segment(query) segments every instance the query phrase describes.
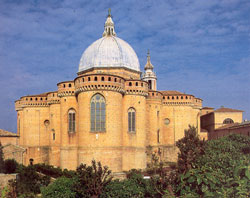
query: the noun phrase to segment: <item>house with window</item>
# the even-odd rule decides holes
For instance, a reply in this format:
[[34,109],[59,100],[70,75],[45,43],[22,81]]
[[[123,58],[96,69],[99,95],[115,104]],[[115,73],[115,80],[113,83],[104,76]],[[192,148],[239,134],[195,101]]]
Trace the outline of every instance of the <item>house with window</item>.
[[116,35],[114,23],[110,11],[106,20],[102,37],[91,44],[82,54],[75,79],[57,83],[57,90],[40,94],[24,96],[15,102],[15,106],[17,113],[17,128],[19,139],[19,145],[26,149],[24,164],[35,163],[45,163],[63,168],[74,169],[82,163],[89,164],[94,159],[109,167],[114,172],[129,170],[133,168],[142,169],[147,166],[147,149],[152,147],[152,152],[157,152],[161,159],[169,161],[175,161],[177,157],[177,150],[174,144],[184,136],[184,131],[190,125],[196,126],[200,134],[200,119],[202,108],[202,100],[194,95],[171,90],[157,90],[157,76],[154,70],[149,51],[143,73],[140,69],[140,65],[137,55],[131,46]]

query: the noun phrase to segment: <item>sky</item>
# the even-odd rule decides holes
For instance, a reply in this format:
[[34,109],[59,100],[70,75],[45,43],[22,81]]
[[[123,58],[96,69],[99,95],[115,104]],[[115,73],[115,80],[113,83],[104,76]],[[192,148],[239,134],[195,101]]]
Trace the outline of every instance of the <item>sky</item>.
[[203,105],[216,108],[225,107],[244,110],[243,118],[250,120],[250,0],[244,0],[139,0],[111,1],[81,0],[0,0],[0,85],[1,89],[0,102],[0,128],[16,133],[16,114],[14,101],[25,95],[30,95],[57,90],[57,82],[72,80],[77,76],[79,62],[82,54],[89,45],[102,36],[104,25],[109,8],[111,8],[116,34],[131,45],[137,54],[142,72],[146,62],[147,50],[150,50],[152,64],[154,65],[157,76],[158,90],[176,90],[190,94],[203,99]]

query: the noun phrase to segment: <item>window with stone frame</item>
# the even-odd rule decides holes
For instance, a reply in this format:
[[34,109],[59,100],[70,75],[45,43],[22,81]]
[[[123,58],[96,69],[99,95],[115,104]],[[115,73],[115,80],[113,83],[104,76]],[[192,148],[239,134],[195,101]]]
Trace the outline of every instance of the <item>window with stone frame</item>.
[[76,113],[74,109],[70,109],[68,112],[68,132],[72,133],[76,131]]
[[91,118],[90,116],[91,122],[91,131],[94,132],[102,132],[106,130],[105,126],[106,124],[106,104],[105,99],[102,95],[98,94],[97,94],[93,96],[91,100]]
[[128,113],[128,131],[131,132],[135,132],[136,130],[136,112],[134,108],[129,108]]

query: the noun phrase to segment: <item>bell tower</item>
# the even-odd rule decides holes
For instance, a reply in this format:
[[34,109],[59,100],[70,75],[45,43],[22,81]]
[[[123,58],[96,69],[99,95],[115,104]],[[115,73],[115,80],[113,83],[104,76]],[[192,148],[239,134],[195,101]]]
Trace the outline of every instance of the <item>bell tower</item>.
[[156,91],[157,89],[157,78],[155,72],[153,70],[154,67],[151,62],[150,57],[150,53],[148,49],[147,58],[147,62],[144,68],[145,71],[142,76],[142,80],[147,81],[149,84],[149,90],[153,90]]

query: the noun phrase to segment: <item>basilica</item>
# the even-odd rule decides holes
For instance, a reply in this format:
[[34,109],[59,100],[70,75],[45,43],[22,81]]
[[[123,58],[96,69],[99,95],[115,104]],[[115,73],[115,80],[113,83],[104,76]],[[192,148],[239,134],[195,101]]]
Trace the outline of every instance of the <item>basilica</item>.
[[140,65],[137,55],[130,45],[116,35],[114,23],[110,11],[106,20],[102,37],[91,44],[83,53],[80,59],[78,72],[76,78],[70,81],[58,82],[58,90],[35,95],[24,96],[15,102],[15,106],[17,113],[17,133],[19,137],[18,145],[25,149],[24,164],[35,163],[45,163],[63,168],[74,169],[81,163],[90,164],[92,160],[101,161],[102,165],[106,165],[114,172],[129,170],[133,168],[142,169],[146,167],[148,160],[147,149],[150,148],[166,161],[175,161],[177,156],[176,142],[184,136],[184,131],[190,125],[197,127],[200,136],[206,138],[206,131],[202,131],[200,122],[202,113],[202,99],[198,98],[191,94],[182,93],[178,91],[163,90],[157,90],[157,77],[154,71],[154,66],[151,61],[150,53],[147,54],[147,60],[144,71],[140,71]]

